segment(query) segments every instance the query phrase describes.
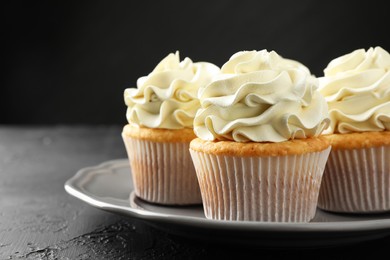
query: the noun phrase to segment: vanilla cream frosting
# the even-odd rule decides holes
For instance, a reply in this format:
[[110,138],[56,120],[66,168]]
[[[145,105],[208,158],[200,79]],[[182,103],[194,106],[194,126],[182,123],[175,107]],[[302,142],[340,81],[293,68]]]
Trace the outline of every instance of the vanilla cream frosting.
[[191,59],[187,58],[180,62],[179,52],[174,53],[176,54],[171,53],[161,61],[149,75],[142,77],[137,80],[137,88],[129,88],[124,91],[124,96],[125,102],[128,107],[126,115],[128,122],[134,124],[150,128],[160,128],[171,129],[192,128],[194,116],[199,108],[200,104],[197,96],[199,88],[209,83],[214,75],[219,73],[219,68],[211,63],[205,62],[200,62],[194,63]]
[[202,106],[198,111],[194,120],[194,130],[197,136],[204,140],[233,140],[239,142],[280,142],[296,138],[304,138],[318,136],[329,125],[328,110],[326,101],[318,91],[318,80],[310,74],[309,70],[299,62],[283,58],[273,51],[261,50],[263,51],[244,51],[236,53],[223,66],[220,74],[208,85],[201,87],[199,91],[199,98]]
[[335,59],[330,62],[324,71],[324,76],[319,79],[320,85],[320,92],[324,95],[329,107],[329,114],[331,121],[330,127],[324,133],[343,133],[390,130],[390,54],[380,47],[374,47],[367,50],[359,49]]

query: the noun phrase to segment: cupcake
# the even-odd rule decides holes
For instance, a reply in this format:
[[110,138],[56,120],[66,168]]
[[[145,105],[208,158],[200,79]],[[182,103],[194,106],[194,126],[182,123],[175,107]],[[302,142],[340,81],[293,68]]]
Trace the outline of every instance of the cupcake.
[[324,71],[324,75],[320,80],[320,92],[324,95],[329,107],[329,114],[331,121],[330,127],[324,131],[332,146],[332,150],[324,173],[323,182],[320,192],[318,206],[323,209],[335,212],[362,213],[382,212],[390,210],[390,54],[379,46],[367,50],[359,49],[331,61]]
[[201,106],[194,119],[194,130],[197,136],[190,144],[190,151],[195,167],[200,187],[205,215],[208,219],[240,221],[291,222],[307,222],[314,218],[322,175],[330,149],[329,141],[319,134],[329,126],[328,110],[326,101],[317,90],[318,81],[303,64],[283,58],[273,51],[262,50],[237,52],[221,67],[221,73],[208,85],[200,88],[199,95]]
[[180,62],[179,53],[170,54],[159,63],[149,75],[139,78],[137,82],[137,88],[129,88],[124,91],[124,97],[127,108],[127,115],[128,124],[123,127],[122,135],[130,163],[135,192],[136,196],[146,201],[166,205],[185,205],[201,203],[201,196],[193,164],[189,152],[189,142],[196,137],[193,131],[193,119],[200,105],[197,95],[199,88],[209,83],[212,77],[219,72],[219,68],[211,63],[201,62],[193,63],[189,57]]

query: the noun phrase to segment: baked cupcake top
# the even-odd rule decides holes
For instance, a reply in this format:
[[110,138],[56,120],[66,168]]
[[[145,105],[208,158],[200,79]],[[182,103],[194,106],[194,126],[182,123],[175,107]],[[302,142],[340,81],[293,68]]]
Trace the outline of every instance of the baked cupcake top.
[[200,105],[197,95],[199,88],[209,83],[212,77],[219,72],[219,68],[211,63],[205,62],[200,62],[194,63],[191,59],[187,58],[180,62],[179,52],[174,53],[176,54],[171,53],[161,61],[149,75],[141,77],[137,80],[137,88],[129,88],[124,91],[124,96],[125,102],[128,107],[126,116],[129,123],[148,128],[179,129],[193,127],[193,119]]
[[208,85],[201,87],[199,91],[199,98],[202,106],[198,111],[194,120],[194,131],[199,138],[209,141],[218,140],[232,140],[238,142],[280,142],[297,138],[306,138],[320,135],[323,130],[328,127],[329,122],[327,105],[325,100],[317,90],[319,81],[312,75],[307,67],[296,61],[283,58],[273,51],[261,50],[263,51],[244,51],[236,53],[223,66],[220,74]]
[[319,79],[320,85],[320,92],[324,95],[329,107],[329,114],[331,121],[330,127],[324,133],[342,133],[361,132],[390,130],[390,54],[380,47],[374,47],[367,50],[359,49],[335,59],[330,62],[324,71],[324,76]]

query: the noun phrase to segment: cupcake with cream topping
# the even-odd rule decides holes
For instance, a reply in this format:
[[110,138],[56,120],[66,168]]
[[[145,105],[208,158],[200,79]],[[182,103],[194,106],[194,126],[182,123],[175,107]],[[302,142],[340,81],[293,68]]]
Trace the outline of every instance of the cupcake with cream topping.
[[194,167],[189,152],[189,142],[196,137],[193,131],[193,119],[200,106],[197,96],[199,88],[209,83],[214,75],[219,73],[219,68],[211,63],[203,62],[193,62],[189,57],[180,62],[179,53],[170,54],[159,63],[149,75],[139,78],[137,82],[137,88],[129,88],[124,91],[124,97],[127,108],[127,119],[129,123],[124,127],[122,135],[129,158],[134,186],[136,196],[149,202],[168,205],[185,205],[201,203],[201,197]]
[[325,97],[328,103],[331,122],[330,126],[325,132],[332,145],[332,150],[325,170],[323,182],[319,197],[319,207],[329,211],[355,213],[364,213],[381,212],[390,210],[390,54],[379,46],[368,50],[360,49],[332,60],[324,70],[324,76],[320,78],[320,91]]
[[262,50],[237,52],[223,66],[220,74],[208,85],[201,87],[199,94],[201,106],[194,119],[194,130],[197,136],[190,144],[190,151],[195,167],[201,191],[205,216],[210,219],[244,221],[293,222],[307,222],[314,218],[322,175],[330,149],[329,141],[319,135],[329,126],[327,102],[317,90],[318,81],[305,66],[296,61],[283,58],[273,51]]

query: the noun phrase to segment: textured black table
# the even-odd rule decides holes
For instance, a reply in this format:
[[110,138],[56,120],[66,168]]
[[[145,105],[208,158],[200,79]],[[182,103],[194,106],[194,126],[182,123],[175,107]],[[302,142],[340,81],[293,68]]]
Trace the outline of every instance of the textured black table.
[[155,229],[140,221],[119,216],[96,209],[68,195],[64,189],[64,182],[76,173],[80,168],[98,164],[104,161],[127,157],[120,136],[121,126],[80,126],[76,127],[62,126],[40,127],[0,126],[0,259],[193,259],[216,258],[240,258],[247,259],[251,256],[261,259],[289,259],[296,257],[307,259],[380,259],[387,259],[390,245],[390,236],[385,238],[343,247],[308,249],[270,249],[258,247],[247,247],[207,243],[197,240],[191,240],[171,235]]

